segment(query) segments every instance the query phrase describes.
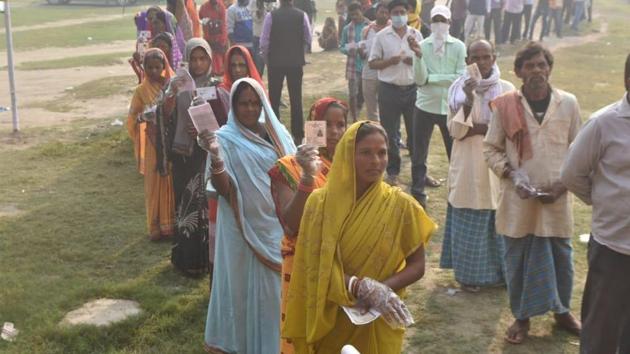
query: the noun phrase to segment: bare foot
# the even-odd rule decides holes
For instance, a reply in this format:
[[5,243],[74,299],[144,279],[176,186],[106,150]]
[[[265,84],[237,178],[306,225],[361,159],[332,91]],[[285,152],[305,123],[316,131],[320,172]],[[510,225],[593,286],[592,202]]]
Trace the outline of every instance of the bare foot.
[[461,284],[460,288],[464,291],[472,293],[476,293],[480,292],[481,288],[478,286],[463,284]]
[[528,335],[528,332],[530,328],[530,323],[529,319],[524,320],[520,320],[516,319],[511,326],[507,329],[505,340],[512,344],[521,344],[525,339]]
[[558,326],[563,329],[577,336],[580,336],[582,327],[581,322],[574,317],[570,312],[560,314],[554,314],[554,317]]

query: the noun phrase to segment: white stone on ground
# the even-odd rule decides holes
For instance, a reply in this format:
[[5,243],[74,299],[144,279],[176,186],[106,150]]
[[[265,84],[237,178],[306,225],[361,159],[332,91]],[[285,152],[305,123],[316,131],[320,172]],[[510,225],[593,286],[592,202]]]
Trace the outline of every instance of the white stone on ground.
[[127,300],[102,298],[86,303],[80,308],[69,312],[60,323],[62,325],[78,325],[82,324],[86,325],[105,326],[122,321],[132,316],[138,315],[141,311],[139,304],[135,301]]

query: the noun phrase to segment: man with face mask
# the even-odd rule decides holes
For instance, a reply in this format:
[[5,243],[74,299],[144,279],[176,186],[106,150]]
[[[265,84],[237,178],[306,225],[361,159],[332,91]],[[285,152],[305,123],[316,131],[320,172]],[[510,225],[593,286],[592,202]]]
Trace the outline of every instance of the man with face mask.
[[376,70],[379,83],[378,92],[378,104],[380,121],[388,136],[388,153],[387,182],[393,185],[397,185],[401,162],[399,142],[400,138],[400,116],[403,115],[407,134],[407,146],[410,146],[413,139],[411,126],[413,115],[413,105],[416,96],[412,60],[413,53],[409,45],[409,37],[415,42],[422,40],[421,32],[406,25],[408,21],[407,13],[408,3],[404,0],[393,0],[387,5],[392,23],[376,34],[370,52],[368,62],[371,69]]
[[413,60],[415,82],[418,87],[413,124],[412,183],[411,194],[426,208],[427,198],[425,191],[427,168],[426,164],[431,136],[433,131],[434,125],[438,125],[441,131],[447,155],[450,159],[452,140],[449,134],[446,124],[448,109],[447,100],[449,88],[453,82],[463,74],[465,70],[466,49],[464,43],[449,35],[449,29],[451,13],[448,7],[439,4],[431,10],[431,26],[432,34],[426,39],[419,43],[413,40],[409,40],[409,45],[415,54]]

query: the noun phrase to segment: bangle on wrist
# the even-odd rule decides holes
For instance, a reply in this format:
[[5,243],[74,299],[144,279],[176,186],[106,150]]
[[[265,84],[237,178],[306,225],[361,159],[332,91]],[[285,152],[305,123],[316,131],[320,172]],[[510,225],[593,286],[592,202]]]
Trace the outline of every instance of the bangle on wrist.
[[311,193],[313,192],[315,188],[313,184],[305,184],[303,180],[300,180],[299,184],[298,185],[297,190],[306,193]]
[[347,289],[350,294],[354,296],[353,292],[352,291],[354,284],[357,280],[357,277],[355,276],[351,276],[348,282],[348,284]]
[[213,168],[211,172],[212,175],[219,175],[225,172],[225,168],[222,166],[218,168]]

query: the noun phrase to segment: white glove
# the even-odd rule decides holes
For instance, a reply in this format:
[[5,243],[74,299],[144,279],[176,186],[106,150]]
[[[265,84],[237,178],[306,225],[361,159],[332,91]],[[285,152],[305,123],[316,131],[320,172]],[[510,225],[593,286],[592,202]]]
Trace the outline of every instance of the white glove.
[[529,178],[527,174],[524,170],[519,168],[515,170],[510,173],[510,177],[516,188],[519,195],[522,199],[530,198],[536,196],[536,189],[531,186]]
[[360,280],[357,287],[356,296],[359,301],[378,311],[391,328],[403,328],[413,323],[413,319],[409,311],[406,306],[398,296],[391,288],[373,279],[367,277]]
[[296,159],[298,163],[301,167],[304,175],[312,176],[316,176],[320,169],[321,165],[321,161],[319,157],[319,152],[317,147],[310,145],[305,144],[299,146],[296,155]]

